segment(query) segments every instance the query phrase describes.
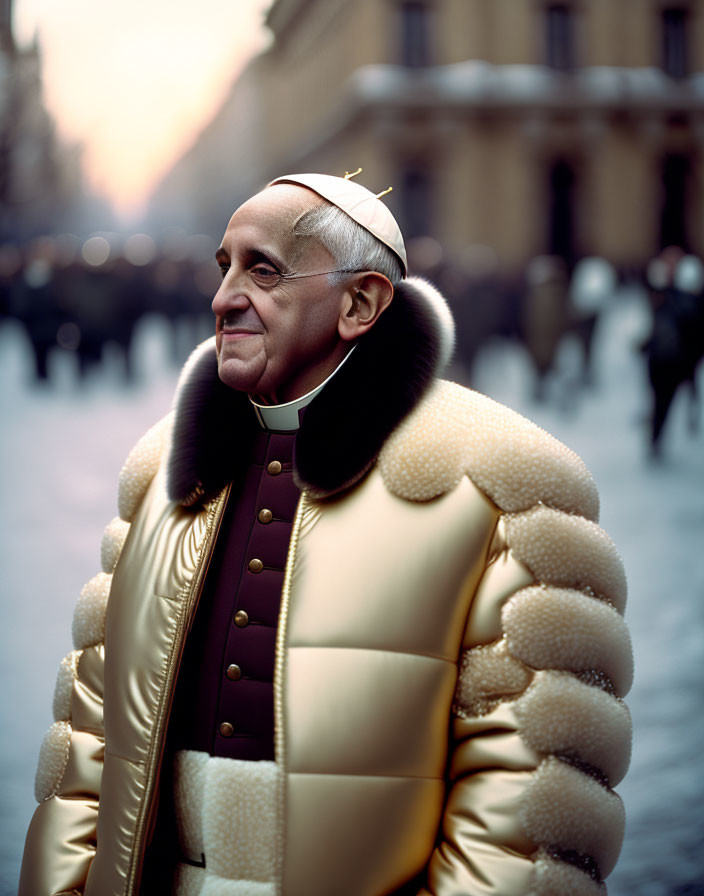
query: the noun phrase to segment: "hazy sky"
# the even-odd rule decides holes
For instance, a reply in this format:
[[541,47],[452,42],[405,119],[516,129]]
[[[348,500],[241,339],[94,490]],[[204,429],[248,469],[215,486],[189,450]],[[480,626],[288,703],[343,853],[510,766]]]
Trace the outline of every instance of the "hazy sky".
[[271,0],[59,0],[16,0],[14,19],[16,37],[22,46],[38,33],[43,53],[43,75],[46,103],[56,120],[61,136],[84,145],[84,166],[92,187],[110,198],[122,214],[136,213],[154,184],[189,145],[195,133],[211,118],[243,64],[268,41],[261,15],[271,4]]

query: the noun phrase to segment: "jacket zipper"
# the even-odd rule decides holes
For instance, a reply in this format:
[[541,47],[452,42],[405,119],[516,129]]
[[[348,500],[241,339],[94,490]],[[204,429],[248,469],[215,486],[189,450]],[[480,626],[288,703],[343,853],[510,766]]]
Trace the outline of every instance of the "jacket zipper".
[[274,673],[274,721],[276,762],[279,768],[279,783],[278,816],[279,838],[278,847],[275,851],[276,861],[276,894],[283,894],[283,865],[285,834],[285,803],[286,757],[284,727],[284,680],[288,618],[293,570],[295,564],[302,521],[307,500],[306,492],[302,492],[298,502],[290,540],[283,582],[277,634]]
[[183,654],[187,635],[193,620],[201,595],[205,578],[212,557],[213,547],[220,529],[226,505],[232,485],[228,485],[214,500],[209,510],[205,536],[194,574],[178,622],[168,664],[165,685],[154,728],[148,760],[145,784],[145,795],[137,820],[134,841],[124,895],[133,896],[144,858],[144,841],[155,805],[153,790],[164,752],[166,739],[165,735],[174,695],[174,685]]

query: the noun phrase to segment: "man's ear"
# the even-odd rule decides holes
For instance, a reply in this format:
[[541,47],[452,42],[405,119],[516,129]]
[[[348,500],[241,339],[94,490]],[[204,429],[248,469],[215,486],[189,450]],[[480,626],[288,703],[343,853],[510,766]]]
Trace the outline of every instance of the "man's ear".
[[394,292],[394,288],[391,282],[385,275],[375,272],[364,272],[356,276],[349,286],[345,293],[338,322],[338,331],[341,338],[346,341],[353,341],[368,331],[391,302]]

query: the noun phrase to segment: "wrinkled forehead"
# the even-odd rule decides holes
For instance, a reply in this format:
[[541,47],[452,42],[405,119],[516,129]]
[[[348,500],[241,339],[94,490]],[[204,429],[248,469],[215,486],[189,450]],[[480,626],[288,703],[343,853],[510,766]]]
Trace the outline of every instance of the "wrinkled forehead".
[[223,240],[224,247],[228,239],[236,234],[247,234],[251,237],[275,241],[282,251],[298,255],[310,241],[309,237],[296,235],[296,225],[302,216],[312,209],[325,203],[318,195],[305,187],[289,184],[277,184],[269,186],[246,201],[235,211],[231,218]]

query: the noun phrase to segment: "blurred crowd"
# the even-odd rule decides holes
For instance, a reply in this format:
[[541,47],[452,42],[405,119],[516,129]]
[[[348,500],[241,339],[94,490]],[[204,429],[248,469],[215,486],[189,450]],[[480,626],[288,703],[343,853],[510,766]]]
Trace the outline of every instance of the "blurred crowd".
[[101,362],[106,345],[111,345],[120,355],[126,381],[134,376],[132,344],[138,322],[146,314],[159,314],[170,324],[173,361],[180,364],[185,353],[195,344],[203,317],[211,319],[210,302],[221,278],[213,257],[216,246],[204,235],[188,237],[176,230],[168,234],[159,248],[148,234],[135,234],[125,239],[113,234],[95,235],[82,243],[73,236],[41,237],[22,248],[12,245],[0,246],[0,319],[12,318],[24,329],[32,348],[35,380],[44,382],[50,378],[50,356],[57,349],[74,353],[81,378]]
[[[515,281],[500,277],[496,256],[488,246],[470,246],[457,258],[447,260],[438,242],[427,236],[411,241],[408,258],[413,271],[435,281],[451,302],[457,325],[457,354],[472,381],[472,367],[480,350],[496,337],[516,341],[524,347],[533,367],[533,397],[540,402],[556,396],[553,386],[561,347],[569,340],[578,347],[579,368],[562,379],[556,398],[560,408],[569,409],[580,389],[589,388],[594,382],[594,338],[601,316],[612,306],[621,284],[617,272],[607,260],[595,257],[582,259],[570,270],[563,259],[553,256],[537,256],[528,265],[523,277]],[[652,260],[642,278],[636,278],[647,301],[649,323],[647,336],[633,348],[643,354],[651,394],[647,441],[651,458],[661,457],[663,430],[675,396],[680,388],[688,392],[690,431],[698,431],[701,404],[697,389],[697,371],[704,355],[704,266],[701,260],[677,247],[668,247]]]
[[[175,228],[165,234],[159,245],[148,234],[96,234],[82,243],[73,236],[42,237],[23,247],[0,245],[0,319],[11,318],[24,329],[32,348],[35,380],[50,379],[50,357],[57,350],[74,354],[79,376],[85,376],[102,361],[107,344],[118,352],[126,382],[135,376],[133,342],[138,322],[147,314],[158,314],[167,324],[173,365],[180,365],[197,340],[213,330],[210,303],[220,281],[213,240],[205,235],[188,236]],[[594,336],[601,316],[613,302],[619,286],[617,273],[609,262],[600,258],[582,258],[571,271],[559,257],[541,256],[533,259],[520,279],[502,277],[495,253],[487,246],[468,246],[460,256],[450,260],[433,237],[419,237],[408,242],[410,272],[433,280],[450,301],[457,324],[457,357],[470,384],[477,353],[494,339],[508,339],[521,344],[532,362],[534,399],[550,400],[560,348],[569,339],[579,347],[579,369],[563,382],[558,401],[567,409],[579,390],[591,386],[594,379]],[[648,442],[651,456],[660,457],[663,431],[674,396],[680,388],[689,392],[689,423],[693,432],[699,425],[700,403],[696,388],[696,372],[704,354],[704,267],[699,259],[671,246],[650,262],[643,283],[651,318],[648,335],[638,347],[644,356],[652,397]]]
[[559,348],[567,336],[575,339],[580,347],[581,368],[570,387],[589,386],[593,381],[593,343],[597,322],[614,298],[618,287],[617,275],[611,264],[602,258],[586,258],[579,261],[571,273],[563,259],[555,256],[539,256],[530,261],[521,279],[501,277],[496,256],[488,246],[470,246],[459,257],[449,261],[441,256],[440,247],[430,237],[412,241],[409,251],[409,259],[414,271],[435,281],[451,302],[457,325],[457,354],[472,380],[472,368],[480,350],[493,339],[503,338],[519,342],[529,355],[534,370],[533,397],[539,401],[547,400],[549,381],[555,370]]

